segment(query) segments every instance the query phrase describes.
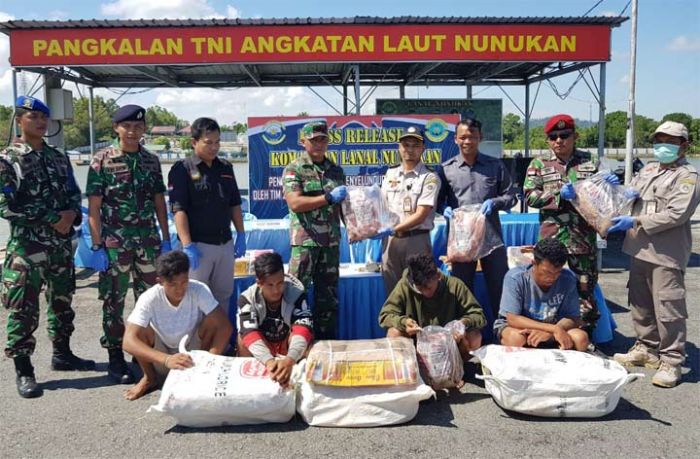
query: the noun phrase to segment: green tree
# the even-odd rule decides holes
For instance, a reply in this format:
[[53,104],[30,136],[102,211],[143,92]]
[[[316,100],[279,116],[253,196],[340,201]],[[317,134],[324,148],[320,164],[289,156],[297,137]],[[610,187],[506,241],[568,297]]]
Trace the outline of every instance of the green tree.
[[179,129],[188,125],[189,123],[185,120],[178,119],[176,115],[165,108],[157,105],[149,107],[146,111],[146,116],[147,132],[150,132],[153,126],[174,126]]
[[693,121],[693,117],[689,114],[680,112],[672,113],[667,114],[662,118],[661,122],[669,121],[673,121],[681,123],[690,129]]
[[170,140],[166,137],[161,136],[156,138],[151,142],[154,144],[159,145],[163,145],[165,148],[165,150],[170,150]]
[[11,106],[0,105],[0,145],[5,146],[10,139],[10,135],[12,128],[12,119],[13,107]]
[[192,149],[192,146],[191,139],[186,137],[183,137],[179,139],[178,144],[179,142],[179,147],[183,150],[188,150]]
[[503,119],[503,140],[505,149],[512,149],[523,148],[524,144],[524,126],[519,116],[512,113],[507,113]]
[[[89,127],[89,101],[88,97],[74,98],[74,117],[72,122],[64,123],[64,136],[66,148],[70,149],[90,144]],[[116,103],[114,99],[105,99],[100,96],[94,96],[93,101],[95,136],[96,142],[109,140],[115,136],[112,126],[112,116],[119,107]]]

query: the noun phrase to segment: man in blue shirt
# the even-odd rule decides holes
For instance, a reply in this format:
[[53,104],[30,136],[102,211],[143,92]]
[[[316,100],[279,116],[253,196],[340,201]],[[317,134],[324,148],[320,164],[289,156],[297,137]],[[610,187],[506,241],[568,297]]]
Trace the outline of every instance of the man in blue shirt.
[[504,281],[499,316],[494,325],[494,331],[502,345],[524,347],[546,347],[557,346],[561,349],[587,350],[589,342],[587,333],[581,329],[580,311],[576,276],[568,270],[563,270],[563,266],[567,259],[567,248],[556,239],[547,238],[539,241],[534,250],[534,261],[532,265],[515,267],[507,272]]

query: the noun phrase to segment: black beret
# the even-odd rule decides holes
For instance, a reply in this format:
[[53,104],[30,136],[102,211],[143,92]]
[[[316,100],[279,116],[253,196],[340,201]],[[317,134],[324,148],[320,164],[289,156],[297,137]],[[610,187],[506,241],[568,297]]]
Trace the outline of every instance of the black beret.
[[126,121],[145,121],[145,115],[146,111],[143,107],[136,105],[131,104],[120,107],[113,116],[112,121],[115,123]]

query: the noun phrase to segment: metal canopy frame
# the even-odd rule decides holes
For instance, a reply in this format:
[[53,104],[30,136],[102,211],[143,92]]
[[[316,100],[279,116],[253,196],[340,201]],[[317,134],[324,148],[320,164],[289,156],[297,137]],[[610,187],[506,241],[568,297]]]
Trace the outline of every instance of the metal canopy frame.
[[[16,76],[18,71],[28,71],[43,75],[46,81],[68,81],[88,86],[91,108],[93,88],[245,88],[305,86],[339,114],[361,114],[361,107],[378,87],[399,87],[399,98],[405,98],[405,86],[453,86],[466,87],[466,95],[470,99],[473,86],[495,86],[500,88],[525,117],[526,156],[529,152],[529,121],[534,103],[530,103],[530,85],[575,72],[589,72],[593,87],[583,78],[599,104],[599,152],[602,156],[604,141],[605,87],[605,62],[562,62],[558,61],[532,62],[431,61],[423,62],[389,62],[378,61],[353,63],[335,62],[275,63],[260,63],[252,64],[228,63],[177,65],[136,65],[114,64],[54,67],[13,67],[13,98],[17,97]],[[111,28],[230,26],[234,25],[255,26],[330,24],[347,25],[388,24],[536,24],[559,25],[606,25],[612,28],[620,26],[628,17],[530,17],[526,18],[472,17],[401,17],[387,18],[358,16],[353,18],[245,19],[159,20],[8,21],[0,24],[0,32],[10,35],[13,30]],[[313,88],[331,86],[344,98],[342,110],[335,107]],[[520,109],[503,87],[525,86],[524,110]],[[598,83],[592,80],[591,67],[600,65]],[[351,86],[354,98],[347,95]],[[363,96],[362,87],[369,87]],[[90,115],[91,131],[94,119]]]

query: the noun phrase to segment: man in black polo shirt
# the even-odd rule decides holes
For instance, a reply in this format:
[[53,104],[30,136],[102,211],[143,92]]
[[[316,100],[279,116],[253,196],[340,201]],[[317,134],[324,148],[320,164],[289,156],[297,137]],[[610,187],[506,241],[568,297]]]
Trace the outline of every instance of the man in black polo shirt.
[[[169,173],[168,180],[169,197],[178,235],[184,250],[190,261],[190,278],[206,283],[221,307],[228,313],[229,300],[233,292],[233,279],[234,259],[245,254],[246,246],[240,195],[231,163],[217,158],[220,147],[220,127],[215,120],[208,118],[199,118],[191,125],[193,156],[175,163]],[[231,221],[237,230],[235,244],[232,239]]]

